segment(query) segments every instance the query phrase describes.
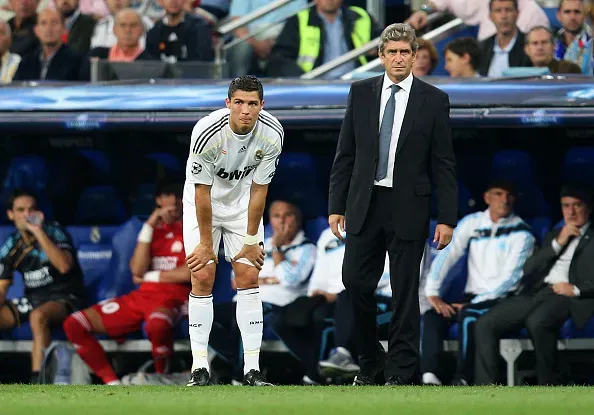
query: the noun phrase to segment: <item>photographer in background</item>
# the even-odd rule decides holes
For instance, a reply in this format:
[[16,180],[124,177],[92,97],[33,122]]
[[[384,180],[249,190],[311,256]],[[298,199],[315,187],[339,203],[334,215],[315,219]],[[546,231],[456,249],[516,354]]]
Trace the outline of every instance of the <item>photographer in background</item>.
[[[44,215],[38,208],[38,198],[29,191],[15,189],[9,198],[7,204],[7,216],[14,223],[16,230],[3,244],[0,249],[0,330],[11,329],[29,321],[33,336],[31,363],[31,383],[37,383],[45,349],[51,343],[51,328],[59,325],[72,312],[85,306],[85,294],[82,273],[70,237],[58,223],[44,223]],[[6,294],[13,280],[13,271],[18,271],[23,275],[25,290],[25,297],[6,301]]]

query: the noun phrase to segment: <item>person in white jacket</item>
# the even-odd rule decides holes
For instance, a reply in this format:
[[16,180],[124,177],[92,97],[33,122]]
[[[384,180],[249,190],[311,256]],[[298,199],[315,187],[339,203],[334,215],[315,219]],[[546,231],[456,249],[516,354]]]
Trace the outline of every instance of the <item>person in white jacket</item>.
[[[513,185],[504,181],[493,181],[484,194],[485,203],[489,206],[487,210],[467,215],[460,221],[454,233],[452,243],[437,255],[431,266],[425,286],[425,294],[432,308],[424,314],[424,324],[422,340],[422,357],[423,383],[428,384],[442,384],[440,378],[443,374],[440,357],[443,342],[452,324],[459,322],[458,338],[459,348],[457,368],[453,383],[462,386],[472,381],[473,371],[474,347],[473,330],[475,321],[500,300],[507,296],[515,290],[522,276],[522,268],[526,260],[534,250],[535,239],[525,221],[513,213],[513,207],[516,197]],[[447,277],[450,270],[466,253],[468,273],[462,301],[450,304],[443,299],[447,286]]]

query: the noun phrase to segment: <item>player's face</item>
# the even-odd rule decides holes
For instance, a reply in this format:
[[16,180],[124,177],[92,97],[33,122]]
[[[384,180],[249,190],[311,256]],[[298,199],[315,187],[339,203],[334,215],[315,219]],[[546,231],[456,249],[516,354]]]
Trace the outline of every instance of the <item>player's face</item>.
[[286,233],[289,239],[293,239],[300,230],[299,218],[295,207],[287,202],[278,201],[273,203],[270,209],[270,222],[274,233]]
[[162,208],[175,207],[174,215],[173,220],[179,220],[182,215],[182,200],[174,194],[162,194],[156,198],[157,205]]
[[16,228],[23,231],[27,230],[26,223],[27,217],[31,215],[32,213],[37,211],[35,199],[29,196],[21,196],[14,199],[12,210],[7,210],[7,215],[10,220],[14,222]]
[[493,188],[486,192],[484,198],[485,202],[489,207],[490,210],[493,215],[501,218],[506,217],[511,213],[515,201],[515,197],[512,193],[507,190],[502,189],[498,188]]
[[561,206],[563,218],[566,223],[570,223],[574,224],[578,227],[583,226],[589,219],[591,212],[590,207],[580,199],[572,197],[561,197]]
[[237,134],[246,134],[252,130],[264,105],[264,101],[260,99],[257,91],[246,91],[238,90],[233,93],[231,99],[226,99],[226,105],[230,110],[230,125],[232,130]]
[[388,41],[384,47],[383,54],[381,51],[379,54],[380,59],[387,73],[391,79],[399,82],[405,79],[410,74],[417,55],[412,50],[411,43],[403,41]]

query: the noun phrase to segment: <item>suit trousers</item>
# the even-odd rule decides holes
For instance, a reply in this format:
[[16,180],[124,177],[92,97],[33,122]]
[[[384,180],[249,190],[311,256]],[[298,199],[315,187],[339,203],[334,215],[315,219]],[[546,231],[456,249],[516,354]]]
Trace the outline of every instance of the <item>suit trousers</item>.
[[559,383],[558,374],[556,345],[560,328],[570,316],[571,298],[555,294],[550,286],[546,285],[533,294],[521,295],[507,298],[494,307],[477,321],[475,330],[476,354],[476,383],[480,385],[494,384],[499,382],[498,371],[500,361],[499,340],[507,334],[516,332],[525,327],[528,331],[533,343],[536,362],[537,381],[539,385],[555,385]]
[[[418,297],[420,264],[428,231],[428,223],[423,234],[419,235],[418,240],[404,240],[396,237],[394,219],[391,211],[392,199],[392,189],[376,186],[373,191],[368,213],[361,231],[357,234],[348,234],[348,215],[346,219],[347,234],[343,270],[343,282],[354,313],[354,323],[356,330],[356,348],[359,355],[359,364],[363,373],[372,375],[384,368],[386,378],[398,378],[402,383],[420,384],[419,352],[420,322],[419,301]],[[378,329],[376,321],[376,298],[374,293],[384,269],[386,251],[389,255],[392,293],[392,316],[389,329],[388,351],[384,361],[383,349],[378,340]]]

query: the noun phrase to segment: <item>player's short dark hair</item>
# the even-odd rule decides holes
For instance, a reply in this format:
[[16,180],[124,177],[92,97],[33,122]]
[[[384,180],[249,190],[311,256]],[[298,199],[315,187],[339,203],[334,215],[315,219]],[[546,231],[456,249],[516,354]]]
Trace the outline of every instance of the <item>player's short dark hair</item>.
[[172,182],[164,182],[158,184],[155,193],[155,198],[164,195],[174,195],[177,197],[182,197],[183,191],[183,187],[180,183]]
[[257,91],[261,102],[264,98],[263,91],[263,87],[259,79],[252,75],[245,75],[236,78],[232,80],[229,86],[228,93],[228,98],[231,99],[233,95],[236,91],[241,90],[247,92]]
[[475,39],[470,37],[465,37],[461,38],[458,38],[448,43],[445,48],[444,53],[449,50],[451,52],[459,56],[463,56],[467,53],[470,58],[470,63],[472,67],[476,70],[480,66],[482,54],[481,49],[479,42]]
[[493,2],[498,1],[509,1],[513,2],[514,6],[516,11],[518,11],[518,1],[516,0],[490,0],[489,3],[489,8],[490,12],[492,10],[492,6]]
[[580,183],[569,183],[562,186],[560,193],[560,198],[567,197],[571,197],[579,199],[589,206],[592,207],[592,191],[589,187],[584,185]]
[[275,199],[270,203],[269,210],[276,203],[285,203],[290,205],[294,208],[298,221],[301,226],[303,225],[303,215],[302,210],[299,203],[295,200],[293,200],[290,198],[277,198],[279,199]]
[[[560,0],[558,6],[558,11],[560,11],[563,5],[566,1],[569,1],[567,0]],[[585,1],[583,0],[578,0],[580,3],[585,4]]]
[[15,200],[20,197],[31,197],[34,201],[36,208],[38,205],[39,199],[35,192],[28,189],[19,189],[17,188],[12,191],[9,196],[6,203],[6,210],[13,210]]

